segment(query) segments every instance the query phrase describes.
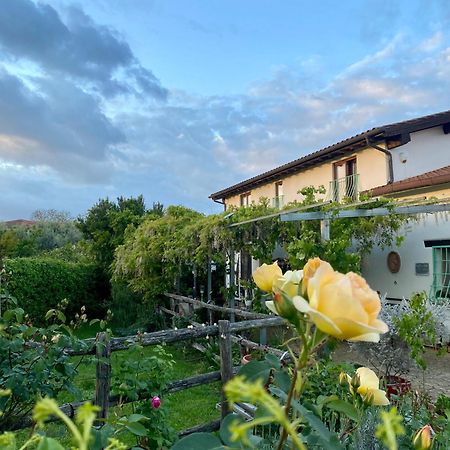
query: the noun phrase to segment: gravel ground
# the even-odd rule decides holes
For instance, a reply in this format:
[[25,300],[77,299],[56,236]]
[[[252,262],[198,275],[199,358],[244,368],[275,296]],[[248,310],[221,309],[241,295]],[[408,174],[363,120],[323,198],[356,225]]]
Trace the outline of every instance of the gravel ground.
[[[413,367],[405,378],[411,380],[413,388],[421,390],[424,388],[433,398],[437,398],[440,394],[444,394],[450,397],[450,353],[443,353],[440,356],[436,350],[427,348],[424,358],[427,364],[427,368],[424,373],[419,367]],[[336,349],[333,355],[333,360],[337,362],[346,362],[357,363],[363,365],[368,365],[368,361],[362,354],[350,348],[349,344],[343,343]]]

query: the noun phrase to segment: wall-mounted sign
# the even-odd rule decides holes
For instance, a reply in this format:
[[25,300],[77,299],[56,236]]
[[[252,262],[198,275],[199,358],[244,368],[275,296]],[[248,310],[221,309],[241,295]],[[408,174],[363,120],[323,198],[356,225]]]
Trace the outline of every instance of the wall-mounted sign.
[[396,252],[393,251],[388,254],[387,258],[387,262],[388,268],[389,269],[391,273],[397,273],[400,271],[401,265],[401,260],[400,255]]
[[429,267],[429,263],[416,263],[415,266],[415,274],[418,275],[425,275],[425,276],[429,275],[430,272]]

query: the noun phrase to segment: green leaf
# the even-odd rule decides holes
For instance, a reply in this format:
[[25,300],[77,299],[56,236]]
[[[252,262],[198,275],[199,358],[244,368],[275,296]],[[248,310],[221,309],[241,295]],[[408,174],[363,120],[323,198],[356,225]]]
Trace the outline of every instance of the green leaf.
[[128,420],[128,422],[138,422],[141,420],[147,420],[149,419],[145,416],[141,414],[132,414],[127,418]]
[[[344,447],[340,443],[336,434],[331,432],[317,416],[294,399],[291,403],[292,408],[298,412],[314,431],[318,436],[320,443],[320,448],[327,450],[344,450]],[[287,397],[287,394],[278,388],[272,387],[271,392],[282,400],[286,401]]]
[[52,317],[55,313],[55,309],[50,309],[50,311],[49,309],[45,315],[45,319],[47,320]]
[[268,354],[265,356],[265,360],[269,363],[272,368],[276,368],[277,369],[281,368],[281,366],[280,359],[276,356],[272,354]]
[[102,428],[98,429],[97,430],[94,426],[91,430],[91,434],[92,438],[89,446],[89,450],[101,450],[106,447],[107,447],[108,443],[108,439],[113,436],[115,431],[113,427],[109,424],[105,424]]
[[267,361],[251,361],[251,362],[241,367],[238,374],[243,376],[249,381],[255,381],[260,378],[264,384],[266,382],[270,374],[271,366]]
[[59,311],[56,312],[57,317],[60,322],[65,323],[66,321],[66,317],[63,312]]
[[337,412],[343,413],[344,414],[351,419],[355,421],[358,421],[359,417],[358,418],[358,413],[355,407],[351,404],[342,400],[335,400],[326,403],[323,405]]
[[194,433],[176,442],[174,446],[172,446],[171,450],[224,450],[227,448],[222,445],[219,439],[212,434],[208,433]]
[[146,436],[147,434],[147,430],[145,426],[138,422],[130,422],[125,425],[125,428],[133,434],[139,436]]
[[[241,416],[231,413],[233,414],[229,414],[222,420],[219,433],[220,437],[225,445],[232,446],[237,444],[233,442],[230,440],[231,434],[229,430],[230,425],[235,422],[241,423],[245,422],[243,418]],[[250,429],[249,432],[250,434]]]
[[64,448],[59,442],[52,438],[44,437],[40,442],[37,448],[37,450],[64,450]]
[[288,373],[284,370],[280,370],[275,372],[274,377],[274,382],[276,386],[283,390],[283,391],[288,392],[291,384],[291,379]]

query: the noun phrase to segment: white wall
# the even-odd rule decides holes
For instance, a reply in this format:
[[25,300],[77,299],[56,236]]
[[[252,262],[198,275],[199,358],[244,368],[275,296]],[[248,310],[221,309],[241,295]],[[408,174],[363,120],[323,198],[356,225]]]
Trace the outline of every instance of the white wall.
[[411,141],[404,145],[391,150],[393,157],[394,177],[394,181],[398,181],[443,167],[450,165],[450,134],[444,134],[442,126],[438,126],[427,130],[411,133]]
[[[363,262],[362,273],[372,288],[391,298],[409,298],[412,293],[422,291],[429,293],[433,280],[432,248],[425,248],[423,240],[444,239],[450,239],[450,214],[444,213],[423,215],[419,222],[410,222],[406,227],[411,230],[407,235],[401,246],[382,250],[377,247],[372,252]],[[387,256],[390,251],[397,251],[401,258],[401,268],[397,274],[392,274],[387,267]],[[429,263],[429,276],[415,274],[415,263]]]

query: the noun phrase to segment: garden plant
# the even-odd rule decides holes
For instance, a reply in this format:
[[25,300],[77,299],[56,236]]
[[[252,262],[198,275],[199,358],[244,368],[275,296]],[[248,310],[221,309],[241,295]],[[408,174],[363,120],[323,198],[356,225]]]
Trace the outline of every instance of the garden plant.
[[[254,419],[247,421],[232,413],[223,422],[219,436],[203,433],[186,437],[174,445],[173,450],[233,448],[300,449],[356,449],[365,448],[397,450],[401,448],[428,449],[434,443],[439,449],[439,442],[444,442],[448,432],[448,423],[433,431],[430,423],[420,423],[420,419],[431,420],[430,415],[418,415],[406,407],[407,401],[401,402],[387,396],[376,373],[368,367],[360,367],[348,373],[342,371],[333,381],[332,394],[325,392],[312,395],[308,392],[314,384],[314,367],[318,363],[320,350],[329,340],[347,340],[353,342],[378,342],[381,335],[388,331],[388,326],[378,318],[381,306],[378,294],[370,288],[363,278],[352,272],[344,274],[335,271],[329,263],[316,258],[308,261],[302,270],[288,271],[283,275],[277,263],[261,266],[253,275],[256,284],[272,298],[265,303],[269,309],[285,319],[292,329],[293,337],[286,342],[293,364],[285,366],[277,358],[269,357],[264,361],[251,362],[243,367],[238,375],[228,382],[224,390],[230,405],[242,402],[256,405]],[[274,426],[279,431],[269,439],[258,433],[259,427]],[[370,436],[363,436],[360,430],[370,430]],[[394,403],[403,411],[401,415]]]

